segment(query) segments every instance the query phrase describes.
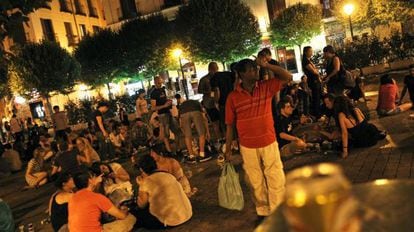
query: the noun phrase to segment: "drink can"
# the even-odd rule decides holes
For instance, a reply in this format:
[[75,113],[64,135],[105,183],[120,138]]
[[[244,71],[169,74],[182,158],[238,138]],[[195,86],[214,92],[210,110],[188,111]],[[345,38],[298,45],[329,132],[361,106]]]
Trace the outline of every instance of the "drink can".
[[351,192],[351,184],[344,176],[340,167],[334,164],[323,163],[313,166],[308,166],[294,170],[287,175],[286,182],[286,189],[285,202],[283,212],[292,231],[297,232],[356,232],[360,231],[360,223],[357,214],[357,208],[358,204]]

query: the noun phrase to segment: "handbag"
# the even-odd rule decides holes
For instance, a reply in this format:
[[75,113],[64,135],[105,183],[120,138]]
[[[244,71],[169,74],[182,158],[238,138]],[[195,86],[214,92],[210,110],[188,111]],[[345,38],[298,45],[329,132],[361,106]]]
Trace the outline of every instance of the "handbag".
[[230,163],[225,163],[223,167],[221,175],[219,180],[218,191],[218,202],[221,207],[233,210],[242,210],[244,206],[244,199],[242,190],[240,184],[239,178],[239,174],[235,171],[234,166]]
[[342,82],[345,89],[351,89],[355,87],[356,85],[355,79],[352,73],[345,69],[341,60],[340,67],[340,79]]

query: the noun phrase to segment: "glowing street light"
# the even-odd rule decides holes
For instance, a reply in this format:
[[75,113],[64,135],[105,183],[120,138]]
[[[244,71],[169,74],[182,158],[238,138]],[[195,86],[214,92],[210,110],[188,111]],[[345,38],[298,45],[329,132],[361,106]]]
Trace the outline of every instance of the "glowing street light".
[[177,48],[172,51],[173,56],[178,59],[182,76],[183,80],[183,84],[184,92],[186,96],[186,99],[189,99],[187,87],[187,81],[184,76],[183,66],[182,65],[181,56],[183,52],[181,49]]
[[350,27],[351,36],[351,40],[353,40],[354,35],[353,34],[353,28],[352,23],[351,16],[353,13],[355,9],[355,6],[351,3],[347,3],[349,4],[345,4],[343,8],[345,14],[348,15]]

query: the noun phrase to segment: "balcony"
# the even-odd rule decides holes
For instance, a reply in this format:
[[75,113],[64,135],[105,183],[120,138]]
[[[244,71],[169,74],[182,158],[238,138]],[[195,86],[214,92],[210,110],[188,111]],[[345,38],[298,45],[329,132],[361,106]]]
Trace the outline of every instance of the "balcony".
[[44,40],[52,42],[58,42],[58,38],[57,34],[53,33],[49,33],[51,32],[47,33],[44,33],[43,37],[43,41]]
[[79,39],[78,36],[73,35],[69,34],[66,35],[68,41],[68,45],[69,47],[73,47],[77,45],[79,43]]

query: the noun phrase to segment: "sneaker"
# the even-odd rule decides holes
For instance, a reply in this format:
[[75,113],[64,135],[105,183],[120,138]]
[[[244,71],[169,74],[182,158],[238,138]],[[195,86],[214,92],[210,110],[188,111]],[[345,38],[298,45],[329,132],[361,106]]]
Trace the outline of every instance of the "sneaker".
[[185,162],[187,163],[191,163],[192,164],[197,163],[197,160],[195,156],[188,156]]
[[203,157],[200,153],[200,156],[198,158],[199,162],[204,162],[212,159],[212,156],[208,155],[209,154],[204,154]]

